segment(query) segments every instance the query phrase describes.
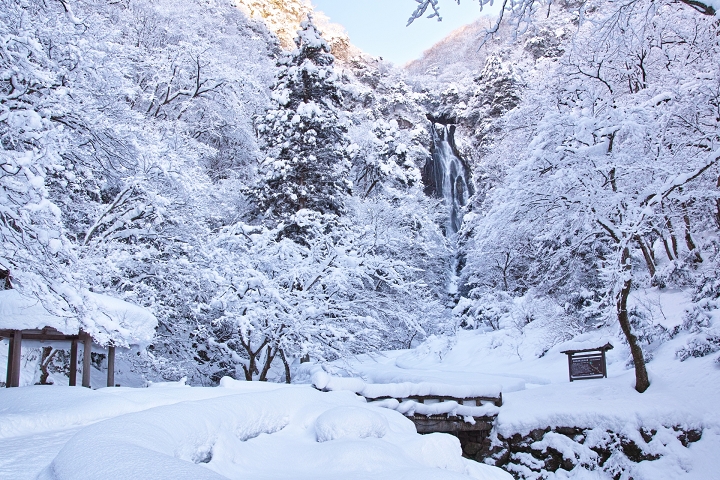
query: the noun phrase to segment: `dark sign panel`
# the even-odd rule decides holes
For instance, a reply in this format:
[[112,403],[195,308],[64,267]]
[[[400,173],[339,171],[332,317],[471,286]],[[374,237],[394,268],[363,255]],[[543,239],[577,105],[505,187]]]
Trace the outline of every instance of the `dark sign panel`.
[[569,377],[570,381],[585,379],[595,379],[607,377],[606,356],[606,351],[612,349],[613,345],[609,344],[594,349],[578,350],[570,350],[561,352],[568,355]]
[[601,378],[605,376],[604,371],[604,366],[603,357],[601,354],[578,357],[572,357],[570,363],[570,375],[572,379],[589,378]]

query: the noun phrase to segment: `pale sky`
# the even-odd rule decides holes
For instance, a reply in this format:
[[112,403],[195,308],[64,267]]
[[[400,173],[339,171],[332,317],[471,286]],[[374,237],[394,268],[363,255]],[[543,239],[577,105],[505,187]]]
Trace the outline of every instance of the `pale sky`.
[[[443,21],[439,22],[435,19],[421,18],[406,28],[407,20],[418,4],[413,0],[310,0],[316,9],[323,12],[335,23],[343,25],[347,31],[353,44],[369,54],[382,57],[400,66],[419,57],[423,52],[461,26],[471,23],[482,15],[477,0],[462,0],[459,6],[455,0],[440,0],[439,4]],[[491,10],[486,8],[482,14],[488,14],[497,11],[497,7]]]

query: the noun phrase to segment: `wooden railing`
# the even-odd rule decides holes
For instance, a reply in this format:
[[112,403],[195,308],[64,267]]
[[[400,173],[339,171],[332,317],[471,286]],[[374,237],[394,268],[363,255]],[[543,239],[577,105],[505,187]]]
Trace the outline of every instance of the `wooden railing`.
[[[364,396],[367,400],[376,401],[393,399],[394,398],[401,403],[404,401],[411,400],[423,404],[437,403],[449,401],[454,401],[460,405],[471,406],[482,406],[484,402],[488,402],[498,407],[501,407],[503,403],[501,392],[498,396],[483,396],[464,398],[460,398],[448,396],[433,395],[419,396],[411,396],[404,398],[398,398],[387,396],[373,398],[373,397]],[[469,402],[475,402],[473,404]]]

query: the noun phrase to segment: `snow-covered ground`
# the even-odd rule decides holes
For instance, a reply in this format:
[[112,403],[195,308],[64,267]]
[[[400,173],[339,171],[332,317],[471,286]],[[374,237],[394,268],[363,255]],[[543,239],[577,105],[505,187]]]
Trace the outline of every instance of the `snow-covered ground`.
[[[622,464],[626,478],[653,480],[695,479],[699,480],[720,478],[720,388],[720,364],[716,362],[717,353],[681,361],[675,353],[695,337],[692,332],[683,332],[667,341],[646,347],[653,359],[647,364],[652,386],[643,394],[636,392],[628,347],[621,342],[619,328],[611,325],[576,337],[571,341],[555,345],[539,357],[535,354],[543,343],[542,331],[526,327],[524,334],[510,329],[489,332],[460,331],[456,339],[432,338],[415,349],[363,356],[337,366],[333,374],[358,376],[369,383],[433,382],[454,385],[501,385],[504,401],[496,421],[496,433],[507,438],[515,434],[528,435],[532,430],[562,427],[574,427],[599,433],[610,431],[636,441],[648,455],[660,455],[658,460]],[[669,330],[682,322],[684,309],[689,306],[688,295],[680,291],[659,291],[655,289],[636,293],[632,303]],[[600,347],[608,342],[616,348],[607,352],[608,379],[569,382],[567,357],[563,350]],[[577,469],[570,473],[560,470],[547,478],[574,478],[611,479],[614,475]],[[561,445],[568,438],[562,437],[552,446],[558,450],[575,449],[565,453],[581,462],[585,456],[594,454],[577,443]],[[702,430],[700,441],[683,446],[678,438],[680,430]],[[640,430],[661,432],[646,442],[641,436]],[[532,448],[545,448],[554,436],[547,435]]]
[[[720,366],[717,353],[681,361],[676,353],[698,334],[683,330],[671,339],[645,347],[652,359],[648,364],[652,385],[645,394],[636,393],[628,348],[621,342],[616,326],[607,326],[544,350],[544,330],[529,325],[522,332],[506,329],[495,331],[460,331],[456,338],[432,337],[414,349],[362,356],[326,367],[304,363],[294,377],[305,384],[288,385],[237,381],[226,378],[215,388],[186,387],[180,383],[152,384],[150,388],[106,388],[95,390],[57,386],[32,386],[0,391],[0,479],[153,478],[354,479],[366,478],[449,479],[471,478],[490,479],[511,478],[498,469],[463,459],[457,438],[444,434],[418,435],[412,423],[390,402],[367,403],[356,391],[375,398],[393,390],[398,398],[413,394],[492,395],[502,389],[504,404],[499,408],[488,404],[481,408],[496,414],[495,442],[543,430],[531,447],[536,450],[551,448],[585,467],[553,472],[542,478],[611,479],[614,471],[634,480],[720,479]],[[651,291],[637,293],[633,303],[658,323],[670,328],[679,324],[689,297],[681,291]],[[565,350],[596,347],[609,342],[616,347],[608,352],[608,379],[569,382]],[[618,442],[632,440],[650,460],[631,461],[621,456],[606,461],[602,470],[586,467],[597,462],[597,446],[613,443],[612,435]],[[515,473],[536,460],[520,451],[513,457]],[[555,433],[557,427],[583,430],[582,439]],[[314,381],[334,391],[322,393],[306,383]],[[702,434],[688,443],[683,435],[691,430]],[[523,478],[535,478],[529,470]]]
[[218,388],[194,388],[173,384],[141,389],[119,388],[92,390],[77,387],[39,386],[0,390],[0,479],[174,479],[249,478],[262,480],[295,479],[454,479],[471,478],[489,480],[510,478],[503,471],[462,458],[458,439],[445,434],[417,435],[413,423],[397,412],[366,404],[364,400],[349,392],[322,393],[306,385],[290,386],[277,384],[238,382],[226,378]]

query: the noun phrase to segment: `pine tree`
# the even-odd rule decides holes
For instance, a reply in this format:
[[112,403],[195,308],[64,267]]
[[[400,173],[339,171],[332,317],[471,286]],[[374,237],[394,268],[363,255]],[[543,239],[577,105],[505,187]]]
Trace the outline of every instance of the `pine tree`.
[[350,192],[351,184],[348,178],[350,166],[350,149],[345,127],[339,119],[340,94],[338,77],[333,68],[334,59],[326,42],[309,17],[302,24],[296,40],[297,49],[281,58],[278,65],[280,70],[272,94],[275,105],[256,121],[263,150],[267,156],[261,166],[261,181],[253,193],[265,218],[293,223],[292,217],[301,210],[307,210],[326,216],[339,216],[345,212],[345,199]]

